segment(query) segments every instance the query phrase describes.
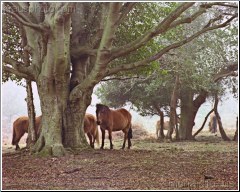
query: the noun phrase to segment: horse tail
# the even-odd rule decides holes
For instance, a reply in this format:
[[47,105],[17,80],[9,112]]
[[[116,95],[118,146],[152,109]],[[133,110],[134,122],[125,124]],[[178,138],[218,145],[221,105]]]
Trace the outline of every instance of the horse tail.
[[128,131],[128,139],[132,139],[133,135],[132,134],[132,127],[130,123],[130,127]]

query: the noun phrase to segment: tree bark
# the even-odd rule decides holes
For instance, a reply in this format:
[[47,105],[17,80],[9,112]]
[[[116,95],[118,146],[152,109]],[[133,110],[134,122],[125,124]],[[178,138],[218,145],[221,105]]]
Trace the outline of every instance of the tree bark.
[[[37,138],[36,128],[35,121],[36,117],[34,103],[33,98],[32,85],[30,80],[26,79],[26,85],[27,99],[26,97],[28,115],[29,119],[29,123],[27,141],[27,148],[30,148],[36,142]],[[23,54],[23,61],[25,66],[28,67],[30,66],[30,58],[29,53],[25,48],[28,44],[26,33],[26,30],[22,27],[20,27],[20,33],[22,37],[21,48],[22,46]]]
[[164,131],[164,114],[162,110],[158,106],[153,104],[153,105],[155,109],[159,115],[160,119],[160,129],[159,133],[158,138],[159,139],[161,140],[165,138]]
[[166,138],[171,141],[172,139],[172,134],[174,129],[177,122],[176,115],[176,110],[178,95],[178,88],[180,84],[179,77],[179,75],[177,75],[175,81],[175,83],[173,91],[171,98],[170,107],[170,126],[168,131],[167,134]]
[[26,81],[26,85],[27,97],[26,99],[28,111],[29,123],[28,131],[27,144],[27,148],[30,148],[36,142],[37,138],[36,128],[35,121],[36,117],[34,104],[33,99],[33,95],[31,81],[27,80]]
[[194,138],[192,135],[192,129],[195,123],[194,121],[199,108],[205,101],[207,96],[207,92],[203,90],[202,89],[201,93],[193,100],[194,93],[190,90],[181,90],[181,116],[179,134],[180,140],[194,140]]
[[218,107],[218,103],[219,101],[217,93],[216,92],[215,97],[214,110],[217,120],[219,129],[221,136],[224,141],[230,141],[229,137],[227,136],[222,125],[221,118],[218,112],[218,108],[216,107]]
[[191,127],[192,122],[194,117],[193,116],[194,112],[193,111],[193,95],[191,91],[185,91],[185,93],[181,93],[181,117],[180,121],[179,136],[180,140],[188,140],[193,138],[189,137],[190,134],[189,133],[192,128]]
[[201,132],[204,127],[207,120],[209,116],[214,110],[213,108],[207,115],[205,118],[205,119],[201,127],[193,136],[194,138]]
[[[48,20],[51,31],[52,32],[48,34],[46,48],[46,54],[43,60],[41,74],[38,76],[37,81],[38,90],[41,103],[42,114],[41,131],[38,141],[34,147],[33,152],[38,152],[42,155],[61,156],[65,154],[66,152],[65,148],[69,148],[74,149],[86,146],[87,142],[82,129],[85,112],[87,107],[91,101],[91,96],[88,95],[92,93],[91,91],[85,92],[83,90],[82,95],[78,96],[78,99],[70,99],[70,53],[69,49],[70,35],[70,27],[71,22],[70,18],[64,20],[53,18],[50,16],[44,20]],[[84,73],[82,73],[80,80],[84,79]],[[82,82],[77,82],[78,84]]]

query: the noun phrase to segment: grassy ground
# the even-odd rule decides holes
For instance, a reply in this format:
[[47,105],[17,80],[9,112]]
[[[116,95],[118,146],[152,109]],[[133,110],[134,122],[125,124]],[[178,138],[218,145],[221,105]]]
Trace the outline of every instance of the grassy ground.
[[29,154],[27,151],[15,152],[12,146],[4,145],[2,149],[3,153],[2,166],[2,189],[7,190],[31,190],[35,189],[56,190],[68,190],[73,189],[78,190],[133,190],[137,189],[142,190],[186,189],[207,189],[205,190],[227,189],[238,190],[238,143],[233,141],[229,142],[222,141],[220,137],[206,133],[201,133],[196,142],[178,142],[168,143],[160,142],[153,136],[147,136],[143,138],[135,137],[132,141],[133,145],[131,150],[121,150],[122,140],[120,137],[113,137],[114,149],[110,151],[108,139],[106,139],[105,150],[100,150],[98,146],[93,150],[85,150],[73,155],[69,155],[59,158],[51,157],[40,158]]

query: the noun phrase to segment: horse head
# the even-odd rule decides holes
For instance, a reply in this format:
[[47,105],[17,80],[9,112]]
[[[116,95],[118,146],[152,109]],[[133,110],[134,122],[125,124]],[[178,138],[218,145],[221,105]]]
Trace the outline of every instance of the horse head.
[[109,114],[110,110],[108,106],[101,104],[97,104],[96,106],[96,110],[97,124],[100,125],[105,121],[108,120],[109,116]]

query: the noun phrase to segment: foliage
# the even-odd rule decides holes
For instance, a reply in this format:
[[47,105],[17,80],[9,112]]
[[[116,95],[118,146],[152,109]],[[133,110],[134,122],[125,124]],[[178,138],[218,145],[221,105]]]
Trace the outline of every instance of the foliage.
[[[135,106],[135,109],[141,113],[141,115],[149,115],[158,114],[156,107],[166,107],[170,105],[171,92],[173,88],[174,81],[174,77],[176,74],[180,74],[181,88],[183,90],[192,90],[196,96],[203,90],[208,91],[210,97],[212,95],[217,91],[222,95],[230,89],[236,96],[237,90],[237,84],[236,77],[231,77],[219,83],[214,83],[213,78],[227,63],[237,61],[238,53],[237,43],[238,43],[237,23],[236,22],[224,29],[220,29],[207,33],[190,43],[172,51],[161,58],[158,63],[152,64],[150,68],[144,68],[144,70],[131,73],[132,77],[139,77],[129,80],[120,82],[116,80],[102,83],[100,88],[96,92],[102,102],[113,107],[119,107],[124,105],[129,102]],[[203,17],[194,23],[184,27],[187,32],[196,30],[200,22],[202,23],[205,18]],[[165,41],[171,41],[167,35]],[[182,35],[189,35],[185,31]]]
[[[2,43],[2,47],[3,53],[1,54],[4,54],[10,58],[14,59],[18,61],[22,61],[23,52],[21,44],[21,38],[18,25],[16,25],[16,20],[11,16],[4,13],[3,14],[3,28]],[[8,71],[3,71],[2,81],[3,83],[9,80],[15,81],[17,84],[22,85],[21,78],[18,78],[15,74],[7,72]]]

